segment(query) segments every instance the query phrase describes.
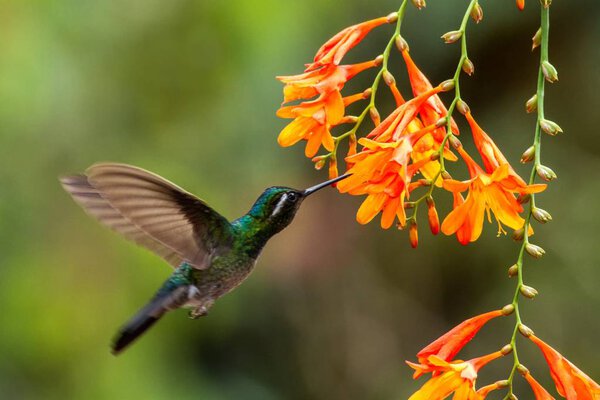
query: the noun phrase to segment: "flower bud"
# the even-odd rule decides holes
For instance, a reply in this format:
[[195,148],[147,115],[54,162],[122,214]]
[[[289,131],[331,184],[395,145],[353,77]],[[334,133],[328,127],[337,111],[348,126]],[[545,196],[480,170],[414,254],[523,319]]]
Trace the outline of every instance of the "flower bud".
[[441,176],[444,179],[452,179],[452,177],[449,172],[445,171],[442,171]]
[[377,126],[380,124],[381,120],[380,115],[378,111],[375,107],[371,107],[369,111],[370,116],[375,126]]
[[524,285],[520,287],[520,291],[523,296],[529,298],[529,299],[533,299],[538,293],[538,292],[535,288],[525,285]]
[[429,156],[430,161],[434,161],[439,160],[440,156],[440,153],[439,152],[436,152],[432,153],[430,157]]
[[400,35],[398,35],[395,40],[395,44],[397,48],[400,52],[407,51],[409,50],[409,46],[405,39]]
[[458,100],[457,104],[456,105],[457,110],[462,114],[465,115],[470,112],[470,108],[467,103],[462,100]]
[[462,65],[462,69],[467,75],[471,76],[474,72],[474,66],[472,62],[469,58],[465,58],[465,59]]
[[429,186],[433,183],[432,182],[431,180],[422,178],[423,179],[419,179],[418,181],[421,186]]
[[535,157],[535,147],[532,145],[523,153],[520,159],[520,162],[523,163],[527,163],[533,161]]
[[414,208],[415,204],[414,202],[405,202],[404,204],[404,208],[406,209],[410,209]]
[[532,329],[523,324],[519,324],[518,330],[523,336],[528,337],[532,336],[534,333]]
[[540,27],[536,32],[532,38],[532,51],[536,49],[535,48],[539,47],[541,43],[541,40],[542,32]]
[[519,204],[525,204],[529,202],[531,198],[531,195],[529,194],[519,194],[517,198],[516,199]]
[[419,10],[426,7],[426,3],[425,0],[412,0],[413,5],[419,9]]
[[520,363],[517,367],[517,371],[523,376],[525,376],[529,374],[530,372],[528,369],[528,368],[521,364]]
[[362,94],[363,98],[366,99],[371,97],[372,93],[372,88],[367,88],[369,89],[364,90]]
[[552,0],[541,0],[541,3],[544,8],[549,8],[552,2]]
[[[333,179],[339,176],[339,174],[336,160],[332,157],[331,157],[329,162],[329,166],[328,171],[329,179]],[[332,186],[336,187],[335,186],[337,183]]]
[[546,133],[552,136],[554,136],[558,134],[563,132],[562,128],[559,125],[554,122],[550,120],[544,119],[543,118],[540,122],[540,128]]
[[526,110],[527,113],[531,113],[537,110],[537,100],[538,102],[537,94],[535,94],[526,102],[525,106]]
[[325,156],[316,156],[318,157],[314,157],[312,160],[315,164],[314,163],[314,168],[317,170],[321,170],[324,166],[326,162],[327,157]]
[[462,37],[462,31],[450,31],[441,36],[442,39],[448,44],[454,43]]
[[393,23],[397,21],[398,19],[398,13],[396,12],[391,12],[387,17],[387,22],[389,23]]
[[387,69],[383,71],[383,79],[385,83],[389,86],[395,85],[396,82],[394,77]]
[[447,123],[447,118],[442,117],[437,120],[435,124],[436,128],[439,128],[445,126]]
[[431,231],[433,235],[438,235],[440,228],[439,219],[438,215],[433,198],[430,196],[426,198],[428,208],[428,220]]
[[477,23],[481,22],[483,18],[483,12],[482,7],[478,4],[480,3],[475,3],[475,4],[471,11],[470,15],[476,24]]
[[442,91],[449,91],[454,89],[455,85],[455,84],[454,80],[450,79],[445,81],[440,84]]
[[417,224],[415,220],[414,219],[410,221],[409,234],[410,243],[412,248],[416,248],[418,245],[418,235]]
[[510,393],[507,395],[507,399],[510,400],[518,400],[518,398],[514,393]]
[[537,221],[541,223],[545,223],[552,220],[552,218],[551,214],[547,212],[547,211],[540,208],[535,207],[532,211],[532,215]]
[[519,228],[519,229],[514,230],[512,234],[512,239],[516,241],[520,241],[523,240],[524,236],[524,230],[523,228]]
[[513,313],[515,309],[514,305],[512,304],[507,304],[502,308],[502,312],[504,316],[507,316]]
[[508,270],[508,276],[511,278],[518,275],[519,271],[518,266],[517,264],[513,264]]
[[500,380],[502,381],[497,381],[496,384],[498,388],[504,388],[509,386],[510,384],[511,383],[507,380]]
[[551,83],[558,81],[558,74],[556,69],[552,64],[547,61],[543,61],[542,66],[542,71],[547,81]]
[[513,351],[513,346],[510,344],[505,344],[507,345],[503,346],[501,350],[500,350],[503,355],[505,356],[509,354]]
[[525,248],[528,254],[535,258],[540,258],[545,254],[545,250],[539,246],[529,243],[528,243]]
[[525,5],[525,0],[516,0],[516,4],[518,9],[521,11],[524,9]]
[[449,141],[451,145],[454,149],[458,149],[462,147],[462,143],[461,142],[456,136],[453,135],[449,137]]
[[339,122],[339,124],[354,124],[358,121],[358,117],[357,116],[347,115],[348,116],[344,116]]
[[538,165],[536,168],[536,171],[539,177],[546,181],[552,181],[552,180],[557,178],[557,176],[554,171],[547,167],[542,165]]

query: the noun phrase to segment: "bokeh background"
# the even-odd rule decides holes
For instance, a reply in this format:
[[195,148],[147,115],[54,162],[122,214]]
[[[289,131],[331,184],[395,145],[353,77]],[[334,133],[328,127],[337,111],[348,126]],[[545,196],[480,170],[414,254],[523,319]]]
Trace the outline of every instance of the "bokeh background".
[[[208,0],[34,1],[0,0],[0,397],[20,399],[405,399],[423,382],[414,382],[404,361],[455,323],[510,302],[515,283],[506,278],[506,268],[514,262],[519,246],[506,237],[496,238],[496,226],[488,224],[480,241],[463,248],[453,237],[432,237],[423,223],[419,250],[411,250],[404,232],[379,230],[378,223],[360,227],[353,218],[360,199],[325,191],[305,203],[294,224],[269,243],[253,275],[238,290],[218,301],[208,317],[191,322],[183,311],[170,314],[127,352],[115,359],[109,352],[109,342],[116,329],[142,305],[171,271],[159,258],[130,244],[87,217],[61,189],[56,178],[61,174],[80,171],[98,160],[128,162],[157,172],[199,195],[230,219],[242,215],[265,186],[280,184],[303,188],[326,178],[303,157],[303,147],[279,149],[275,137],[285,123],[274,116],[281,99],[281,87],[274,75],[299,73],[323,41],[345,26],[395,10],[399,0],[344,1]],[[543,260],[526,260],[526,280],[542,293],[534,302],[523,302],[526,323],[596,380],[600,379],[600,290],[600,254],[598,250],[600,143],[598,120],[600,105],[600,3],[596,0],[555,1],[551,9],[551,60],[560,72],[560,82],[547,89],[547,116],[561,124],[566,134],[544,140],[543,160],[560,176],[538,200],[555,217],[553,222],[536,230],[535,241],[548,251]],[[511,0],[483,2],[485,22],[469,28],[470,57],[476,65],[476,75],[462,80],[464,96],[481,123],[514,162],[531,141],[535,118],[523,113],[523,103],[535,90],[538,53],[530,54],[530,38],[538,26],[538,3],[531,0],[520,14]],[[431,1],[424,11],[410,7],[402,29],[416,61],[435,83],[448,78],[455,68],[459,48],[441,43],[440,34],[458,27],[466,1]],[[462,354],[465,358],[497,349],[508,340],[513,321],[493,321]],[[370,58],[383,47],[393,28],[382,27],[348,55],[352,61]],[[546,365],[533,345],[522,341],[523,359],[537,377],[551,388]],[[505,377],[511,360],[503,360],[482,371],[481,384]],[[391,62],[405,93],[407,85],[398,55]],[[366,72],[354,83],[356,89],[368,87],[373,72]],[[533,398],[525,387],[521,398]],[[444,216],[450,204],[440,203]]]

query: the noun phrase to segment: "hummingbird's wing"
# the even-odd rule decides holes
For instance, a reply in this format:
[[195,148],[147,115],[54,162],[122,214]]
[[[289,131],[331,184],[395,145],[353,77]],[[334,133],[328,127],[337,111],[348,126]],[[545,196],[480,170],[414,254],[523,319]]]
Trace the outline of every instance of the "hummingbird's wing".
[[[79,201],[85,209],[102,222],[135,241],[160,254],[166,252],[165,246],[181,259],[199,269],[204,269],[210,266],[210,262],[213,257],[229,249],[233,241],[232,227],[228,221],[201,200],[170,182],[154,174],[139,168],[123,164],[103,163],[94,165],[86,171],[88,182],[112,208],[139,230],[134,235],[145,234],[150,238],[141,240],[106,222],[101,213],[94,213],[91,208]],[[77,200],[75,194],[67,188]]]

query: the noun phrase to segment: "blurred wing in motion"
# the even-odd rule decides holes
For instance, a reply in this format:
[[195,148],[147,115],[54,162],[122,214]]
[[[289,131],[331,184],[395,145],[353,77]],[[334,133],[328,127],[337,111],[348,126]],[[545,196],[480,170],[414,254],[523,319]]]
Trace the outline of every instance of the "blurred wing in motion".
[[70,193],[76,202],[95,218],[128,239],[156,253],[175,266],[185,261],[198,269],[206,269],[210,264],[211,258],[230,248],[232,241],[231,226],[227,220],[198,198],[159,176],[139,168],[122,164],[105,163],[94,165],[87,170],[87,175],[78,175],[61,178],[61,182],[66,191]]

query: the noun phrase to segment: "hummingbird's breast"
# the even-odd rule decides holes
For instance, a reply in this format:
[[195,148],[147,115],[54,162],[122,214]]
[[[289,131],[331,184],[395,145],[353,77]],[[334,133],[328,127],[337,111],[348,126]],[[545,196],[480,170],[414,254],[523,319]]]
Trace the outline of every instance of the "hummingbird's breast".
[[206,297],[215,300],[229,292],[241,284],[248,276],[256,264],[256,260],[250,257],[237,255],[232,252],[215,258],[210,267],[204,270],[195,270],[194,281],[195,285],[198,289],[198,297]]

